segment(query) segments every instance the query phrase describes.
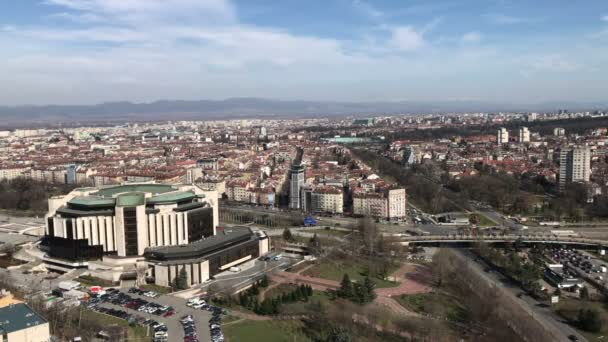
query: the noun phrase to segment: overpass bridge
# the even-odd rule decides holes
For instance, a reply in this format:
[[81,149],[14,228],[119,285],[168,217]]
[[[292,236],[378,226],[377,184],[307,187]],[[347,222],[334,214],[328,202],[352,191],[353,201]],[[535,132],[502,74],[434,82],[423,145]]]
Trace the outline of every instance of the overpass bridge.
[[490,244],[501,245],[513,243],[519,243],[523,245],[535,245],[539,244],[560,245],[565,245],[580,248],[608,248],[608,240],[569,236],[528,235],[503,235],[505,236],[481,235],[476,236],[470,235],[461,235],[453,234],[451,235],[435,235],[398,237],[398,241],[403,245],[416,246],[433,246],[438,247],[442,246],[459,247],[469,247],[474,244],[482,242]]

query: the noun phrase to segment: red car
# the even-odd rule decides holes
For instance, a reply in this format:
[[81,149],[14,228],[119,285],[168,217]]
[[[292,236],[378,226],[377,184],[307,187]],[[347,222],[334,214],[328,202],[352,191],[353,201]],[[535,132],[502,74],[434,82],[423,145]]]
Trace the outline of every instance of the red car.
[[174,315],[175,313],[175,311],[170,311],[166,312],[163,316],[164,317],[170,317]]

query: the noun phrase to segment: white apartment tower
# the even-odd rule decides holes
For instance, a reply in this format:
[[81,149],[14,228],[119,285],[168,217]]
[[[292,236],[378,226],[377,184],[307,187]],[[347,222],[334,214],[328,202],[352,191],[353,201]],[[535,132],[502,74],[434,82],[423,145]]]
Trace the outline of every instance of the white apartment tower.
[[499,129],[497,133],[497,143],[500,144],[505,144],[509,142],[509,133],[506,128],[503,127]]
[[560,165],[559,184],[560,190],[564,190],[567,185],[574,182],[589,182],[591,171],[591,152],[589,147],[576,147],[572,148],[565,148],[560,151]]
[[519,130],[519,142],[521,143],[525,143],[530,142],[530,132],[528,128],[526,127],[521,127]]

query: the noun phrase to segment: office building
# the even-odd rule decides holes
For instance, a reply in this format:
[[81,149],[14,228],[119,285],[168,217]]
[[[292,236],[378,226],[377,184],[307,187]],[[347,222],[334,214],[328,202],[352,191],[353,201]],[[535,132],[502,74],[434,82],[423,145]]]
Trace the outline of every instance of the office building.
[[9,304],[4,307],[0,308],[0,341],[7,342],[46,342],[50,341],[50,337],[49,322],[37,313],[25,303]]
[[296,164],[291,167],[289,174],[289,209],[302,209],[301,196],[300,192],[305,182],[305,166],[301,164]]
[[528,128],[526,127],[521,127],[519,130],[519,142],[521,143],[525,143],[530,142],[530,132]]
[[497,143],[500,144],[505,144],[509,142],[509,133],[505,127],[501,128],[497,131]]
[[553,133],[554,136],[559,136],[557,137],[565,136],[565,129],[563,128],[554,128]]
[[589,182],[591,171],[591,152],[589,147],[575,147],[573,148],[563,148],[560,153],[560,162],[559,185],[560,190],[564,190],[568,184],[575,182]]

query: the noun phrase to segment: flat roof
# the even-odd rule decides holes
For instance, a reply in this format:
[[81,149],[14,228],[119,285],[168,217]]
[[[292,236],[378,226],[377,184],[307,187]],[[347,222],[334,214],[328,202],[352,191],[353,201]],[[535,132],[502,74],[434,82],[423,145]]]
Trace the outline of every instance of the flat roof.
[[19,304],[15,304],[9,305],[0,309],[0,331],[5,331],[6,333],[10,333],[46,323],[48,322],[44,318],[34,311],[26,304],[21,303]]
[[184,245],[172,246],[166,246],[147,248],[146,249],[145,253],[153,259],[156,257],[171,259],[176,259],[182,257],[197,258],[211,253],[225,246],[240,242],[245,242],[253,236],[255,235],[249,227],[241,226],[227,228],[223,231],[219,231],[216,235]]
[[92,195],[97,195],[103,197],[112,197],[119,193],[132,192],[140,192],[151,193],[154,195],[178,190],[171,185],[161,184],[128,184],[122,185],[109,187],[100,189]]
[[145,204],[146,200],[145,199],[145,194],[140,192],[129,192],[131,193],[126,193],[118,195],[116,199],[116,205],[119,206],[123,207],[132,206],[137,206]]

